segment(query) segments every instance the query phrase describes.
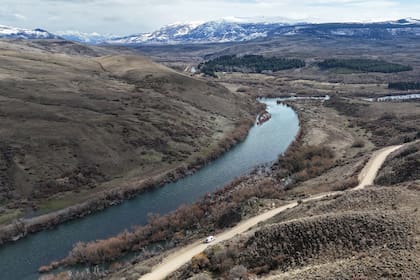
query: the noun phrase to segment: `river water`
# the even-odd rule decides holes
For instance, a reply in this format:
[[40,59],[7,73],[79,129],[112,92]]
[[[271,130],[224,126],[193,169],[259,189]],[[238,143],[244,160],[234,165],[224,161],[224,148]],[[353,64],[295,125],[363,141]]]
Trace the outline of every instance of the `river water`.
[[267,104],[267,110],[272,114],[272,118],[261,126],[253,126],[245,140],[223,155],[194,174],[150,192],[142,194],[135,198],[79,220],[72,221],[61,225],[53,229],[34,234],[16,242],[3,246],[0,250],[0,280],[11,280],[38,279],[37,268],[48,263],[63,258],[77,241],[88,241],[110,237],[134,225],[146,224],[148,213],[167,213],[175,209],[182,204],[188,204],[196,201],[208,192],[212,192],[230,182],[235,178],[250,172],[258,165],[270,163],[286,150],[297,134],[299,129],[299,122],[296,113],[290,108],[283,105],[277,105],[275,99],[264,99],[259,101]]

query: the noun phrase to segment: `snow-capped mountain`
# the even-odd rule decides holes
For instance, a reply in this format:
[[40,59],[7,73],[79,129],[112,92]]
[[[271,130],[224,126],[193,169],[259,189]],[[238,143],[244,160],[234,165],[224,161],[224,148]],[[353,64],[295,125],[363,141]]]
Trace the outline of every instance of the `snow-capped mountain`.
[[269,32],[275,28],[285,24],[275,23],[249,23],[235,22],[223,20],[224,21],[215,21],[200,23],[189,23],[173,24],[165,26],[157,31],[150,33],[137,34],[107,41],[110,44],[164,44],[187,43],[229,42],[237,42],[250,40],[267,36]]
[[106,41],[111,44],[132,44],[155,43],[173,43],[177,41],[182,41],[182,37],[188,34],[193,30],[204,23],[200,22],[190,22],[188,23],[176,23],[165,26],[158,30],[154,32],[148,33],[144,33],[136,34],[124,37],[117,38],[112,40]]
[[33,30],[19,28],[1,25],[0,26],[0,38],[6,38],[27,39],[59,39],[60,37],[58,36],[41,29],[37,29]]
[[400,24],[398,25],[403,25],[418,24],[416,25],[420,24],[420,20],[418,19],[411,18],[405,18],[407,19],[402,19],[392,22],[392,21],[389,23]]
[[306,36],[327,37],[332,36],[374,39],[395,38],[399,36],[407,36],[416,37],[420,36],[420,20],[409,18],[392,21],[365,23],[303,23],[295,22],[284,23],[276,22],[274,18],[265,18],[265,22],[254,22],[262,19],[238,18],[230,18],[219,21],[178,23],[165,26],[156,31],[148,33],[141,33],[123,37],[93,33],[85,33],[74,31],[59,32],[55,35],[41,29],[31,30],[4,26],[0,26],[0,38],[43,39],[57,39],[62,38],[68,40],[92,45],[101,44],[119,45],[184,44],[216,43],[231,42],[242,42],[257,39],[269,39],[284,36]]
[[91,33],[85,33],[77,31],[59,31],[55,33],[60,36],[62,38],[67,40],[76,42],[80,43],[89,44],[93,45],[100,44],[108,40],[111,40],[118,37],[119,36],[109,35],[102,35],[98,33],[95,32]]
[[309,35],[320,36],[341,36],[367,38],[375,39],[399,36],[420,36],[420,20],[410,18],[393,21],[373,23],[322,23],[318,24],[304,23],[297,23],[289,24],[268,21],[270,22],[253,23],[248,20],[240,19],[227,20],[206,22],[199,24],[174,24],[166,26],[155,32],[137,34],[105,41],[109,44],[129,45],[144,44],[171,44],[194,43],[207,43],[238,42],[247,41],[260,38],[272,38],[282,36]]

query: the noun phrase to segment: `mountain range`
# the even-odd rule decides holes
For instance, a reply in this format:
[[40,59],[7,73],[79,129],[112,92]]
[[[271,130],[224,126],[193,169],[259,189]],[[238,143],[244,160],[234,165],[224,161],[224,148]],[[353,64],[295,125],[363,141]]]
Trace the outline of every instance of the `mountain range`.
[[32,30],[20,28],[12,27],[1,25],[0,26],[0,38],[26,39],[59,39],[60,37],[56,35],[42,29],[36,29]]
[[392,38],[400,36],[420,36],[420,20],[409,18],[392,21],[369,23],[322,23],[318,24],[310,23],[293,23],[293,24],[273,22],[256,22],[258,23],[224,20],[220,21],[177,23],[165,26],[156,31],[148,33],[142,33],[121,37],[109,35],[103,35],[96,33],[85,33],[74,31],[57,32],[57,34],[53,34],[41,29],[30,30],[4,26],[0,26],[0,38],[39,39],[56,39],[60,38],[81,43],[90,44],[131,45],[144,45],[185,44],[239,42],[248,41],[256,39],[268,39],[283,36],[293,36],[300,35],[324,37],[329,36],[355,37],[360,38],[381,39]]

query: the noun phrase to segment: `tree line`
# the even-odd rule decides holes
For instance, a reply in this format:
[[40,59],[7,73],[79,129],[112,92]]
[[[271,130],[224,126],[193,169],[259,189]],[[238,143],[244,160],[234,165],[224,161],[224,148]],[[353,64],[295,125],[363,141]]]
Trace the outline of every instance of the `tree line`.
[[396,82],[392,83],[389,83],[388,87],[389,89],[402,90],[419,90],[420,88],[420,82]]
[[203,73],[210,76],[215,76],[215,72],[233,72],[256,73],[260,73],[264,71],[272,71],[274,72],[283,70],[296,68],[300,68],[305,66],[305,61],[298,59],[292,59],[272,57],[266,57],[259,55],[248,55],[242,56],[230,55],[226,55],[208,61],[200,64],[198,68]]
[[391,73],[407,71],[413,70],[411,66],[387,62],[382,60],[364,59],[327,59],[318,63],[318,66],[323,69],[343,68],[363,72],[370,72]]

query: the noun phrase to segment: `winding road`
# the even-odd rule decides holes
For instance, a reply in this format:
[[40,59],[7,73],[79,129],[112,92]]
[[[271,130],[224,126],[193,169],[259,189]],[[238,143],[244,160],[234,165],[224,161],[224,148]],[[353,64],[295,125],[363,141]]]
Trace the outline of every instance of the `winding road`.
[[[196,242],[177,251],[163,259],[163,261],[154,267],[151,272],[142,276],[139,280],[154,280],[163,279],[191,260],[191,258],[203,251],[208,247],[230,239],[237,235],[247,231],[261,222],[267,220],[288,209],[298,205],[297,201],[276,208],[254,217],[240,223],[236,226],[216,236],[216,240],[210,244],[205,244],[200,241]],[[379,170],[388,156],[388,155],[404,146],[400,145],[398,146],[392,146],[384,148],[375,152],[358,176],[359,184],[351,190],[359,190],[373,184]],[[333,195],[342,193],[340,190],[335,192],[323,193],[303,200],[304,202],[323,198],[330,195]]]

